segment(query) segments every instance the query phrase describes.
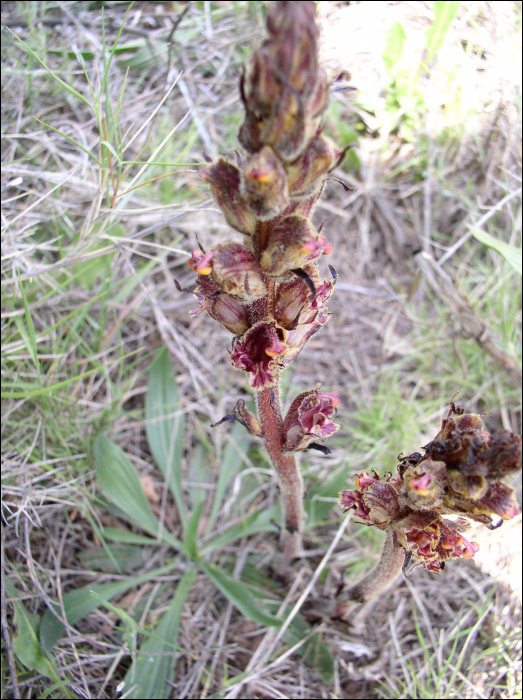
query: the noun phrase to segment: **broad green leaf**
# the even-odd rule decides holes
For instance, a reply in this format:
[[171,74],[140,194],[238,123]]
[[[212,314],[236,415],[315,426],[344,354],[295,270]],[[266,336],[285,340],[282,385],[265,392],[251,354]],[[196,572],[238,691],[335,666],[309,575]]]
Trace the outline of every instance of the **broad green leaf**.
[[151,365],[145,406],[146,410],[146,430],[149,446],[157,464],[167,480],[175,501],[181,522],[185,528],[187,520],[184,504],[184,499],[182,481],[182,465],[185,418],[182,404],[179,398],[175,374],[168,355],[167,348],[163,348]]
[[39,616],[29,613],[18,599],[19,595],[17,590],[10,580],[5,579],[5,584],[8,595],[14,599],[13,603],[15,611],[14,622],[16,631],[12,639],[14,652],[23,665],[32,671],[36,670],[39,673],[56,682],[61,680],[53,659],[46,656],[38,638],[41,621]]
[[274,522],[281,522],[281,509],[279,505],[275,505],[270,508],[263,511],[255,511],[242,520],[241,522],[229,528],[224,532],[214,538],[202,547],[202,555],[208,554],[214,550],[238,539],[260,532],[277,532],[277,527]]
[[[310,489],[304,505],[308,516],[307,520],[306,527],[310,527],[326,518],[329,513],[336,504],[340,491],[347,486],[347,482],[348,466],[343,469],[327,483],[322,484],[319,482]],[[322,500],[320,499],[330,499],[336,499],[336,501]]]
[[184,546],[184,550],[188,556],[195,560],[199,559],[198,546],[198,535],[199,525],[204,504],[204,502],[199,502],[188,520],[185,531]]
[[459,5],[459,1],[449,0],[437,0],[434,4],[434,21],[427,33],[426,57],[425,62],[429,64],[442,45],[447,31],[456,15]]
[[[154,636],[148,638],[141,646],[136,659],[125,676],[125,686],[123,691],[126,698],[135,698],[162,699],[171,697],[172,686],[167,682],[173,680],[174,672],[175,656],[172,652],[172,646],[177,645],[180,619],[185,601],[196,576],[196,571],[192,568],[186,570],[181,579],[175,592],[168,610],[164,615],[154,632]],[[126,693],[133,688],[130,694]]]
[[107,497],[111,501],[134,523],[143,529],[156,535],[158,531],[159,524],[151,509],[135,468],[121,449],[102,432],[95,441],[95,466],[97,479],[101,489]]
[[[79,620],[97,608],[99,603],[90,592],[94,592],[107,601],[118,595],[123,593],[136,586],[155,578],[171,572],[179,566],[179,559],[174,559],[171,563],[140,576],[129,577],[124,580],[108,584],[90,585],[66,593],[63,597],[63,602],[68,624],[73,625]],[[65,634],[65,628],[62,622],[48,609],[43,616],[40,628],[40,641],[45,653],[49,653],[54,644]],[[61,616],[61,607],[55,603],[56,612]]]
[[188,472],[187,473],[188,489],[192,510],[201,503],[206,503],[209,493],[209,489],[205,487],[211,484],[213,480],[211,462],[208,452],[202,443],[198,442],[191,454]]
[[502,255],[505,259],[513,268],[517,272],[522,276],[522,249],[511,245],[497,239],[485,232],[472,226],[468,227],[476,239],[485,245],[495,250]]
[[404,29],[401,23],[397,22],[389,29],[386,40],[383,56],[387,69],[389,72],[400,59],[402,55],[406,36]]
[[280,627],[283,621],[265,612],[260,605],[247,586],[243,583],[235,579],[220,567],[206,562],[200,562],[200,566],[214,584],[227,599],[246,617],[261,625],[268,626]]
[[216,521],[224,496],[229,485],[240,470],[243,460],[249,449],[250,441],[244,427],[239,424],[235,424],[227,437],[228,443],[223,453],[220,466],[220,471],[216,485],[215,493],[211,510],[205,534],[209,534],[212,530]]

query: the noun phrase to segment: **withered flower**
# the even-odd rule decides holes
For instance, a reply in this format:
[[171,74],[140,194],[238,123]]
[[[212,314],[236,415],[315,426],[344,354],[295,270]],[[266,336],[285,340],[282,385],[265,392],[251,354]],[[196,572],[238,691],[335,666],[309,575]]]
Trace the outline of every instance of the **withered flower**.
[[[416,453],[400,461],[394,477],[390,473],[385,479],[362,472],[356,479],[356,489],[340,492],[340,505],[344,511],[353,509],[353,515],[367,524],[387,531],[388,535],[382,558],[377,570],[349,590],[349,600],[365,601],[387,586],[403,567],[404,572],[412,556],[429,571],[437,573],[444,571],[446,562],[451,559],[472,558],[479,548],[477,543],[468,541],[462,534],[469,526],[466,518],[482,523],[494,530],[502,523],[493,524],[492,515],[507,519],[513,518],[518,512],[513,490],[500,480],[521,469],[521,437],[503,431],[492,436],[484,430],[481,415],[466,413],[451,402],[450,409],[435,440],[424,447],[425,454]],[[454,522],[441,516],[449,514],[461,516]],[[380,581],[375,574],[379,569]]]

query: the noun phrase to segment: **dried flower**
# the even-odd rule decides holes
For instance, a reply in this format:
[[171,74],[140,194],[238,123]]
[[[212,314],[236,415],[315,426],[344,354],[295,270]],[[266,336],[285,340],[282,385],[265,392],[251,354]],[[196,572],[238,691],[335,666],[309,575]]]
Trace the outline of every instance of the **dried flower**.
[[356,489],[340,492],[340,504],[343,510],[353,509],[355,516],[367,524],[390,531],[383,557],[391,563],[389,570],[380,564],[381,584],[377,583],[372,573],[349,591],[349,598],[355,600],[368,599],[399,573],[399,558],[392,553],[395,548],[404,551],[403,571],[413,555],[423,567],[434,573],[443,572],[447,560],[473,557],[480,547],[475,542],[469,542],[462,534],[469,526],[466,518],[460,517],[454,522],[442,517],[447,514],[457,514],[485,524],[492,530],[502,523],[493,524],[492,514],[507,520],[513,518],[518,512],[513,490],[499,480],[521,468],[521,438],[505,432],[492,436],[483,430],[483,421],[478,414],[467,414],[451,402],[450,409],[435,440],[425,446],[425,456],[417,453],[401,460],[394,477],[390,473],[384,481],[378,474],[371,476],[363,471],[356,479]]

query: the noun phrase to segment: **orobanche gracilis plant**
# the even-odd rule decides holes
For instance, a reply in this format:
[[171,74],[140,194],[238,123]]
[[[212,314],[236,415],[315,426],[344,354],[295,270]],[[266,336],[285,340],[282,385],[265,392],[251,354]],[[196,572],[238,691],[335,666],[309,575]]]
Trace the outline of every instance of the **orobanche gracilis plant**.
[[193,314],[206,311],[235,335],[229,348],[232,367],[248,373],[250,386],[255,390],[259,419],[247,410],[243,401],[239,401],[229,419],[239,420],[250,433],[262,439],[279,477],[284,514],[282,533],[283,561],[288,563],[299,554],[304,515],[302,483],[295,454],[315,446],[322,450],[322,443],[339,428],[333,421],[339,401],[338,392],[322,392],[319,385],[296,396],[284,418],[280,403],[280,372],[296,358],[310,338],[329,320],[326,304],[334,288],[336,273],[331,267],[333,279],[321,280],[315,260],[333,249],[310,220],[328,174],[342,161],[344,154],[331,139],[322,134],[323,117],[329,101],[330,87],[325,71],[318,63],[318,29],[314,20],[315,2],[279,2],[272,4],[267,17],[268,37],[251,57],[240,80],[240,92],[246,113],[238,135],[242,150],[234,163],[221,158],[200,174],[231,227],[243,234],[243,243],[232,242],[194,251],[188,265],[198,274],[195,294],[201,306]]
[[[240,79],[240,93],[246,114],[238,135],[241,148],[233,162],[221,158],[212,163],[199,175],[209,186],[229,225],[243,235],[243,243],[231,242],[193,251],[189,265],[198,275],[194,293],[200,305],[193,315],[206,311],[234,335],[229,350],[233,368],[246,372],[256,395],[258,418],[246,409],[245,401],[239,400],[232,413],[221,420],[237,420],[253,435],[262,439],[280,480],[284,517],[279,570],[283,573],[300,553],[304,519],[302,482],[297,461],[298,453],[313,448],[328,452],[323,442],[339,428],[334,421],[339,400],[337,391],[322,392],[319,385],[296,396],[284,418],[280,406],[280,372],[296,358],[310,338],[330,320],[326,304],[334,289],[337,272],[329,265],[332,279],[321,279],[315,260],[332,252],[332,247],[310,221],[328,175],[342,162],[345,152],[322,133],[323,119],[329,101],[330,85],[318,59],[318,36],[314,2],[275,2],[266,16],[268,36],[252,55]],[[481,416],[465,413],[452,403],[439,435],[420,453],[401,459],[394,477],[390,472],[384,479],[362,472],[356,479],[356,488],[340,494],[340,505],[368,524],[387,531],[382,560],[368,577],[348,591],[348,599],[362,602],[383,589],[414,557],[431,572],[439,573],[449,559],[472,557],[479,547],[463,538],[467,517],[492,527],[491,513],[506,519],[518,513],[512,490],[500,480],[521,467],[521,439],[505,432],[493,437],[482,430]],[[441,514],[459,515],[456,521],[441,518]]]

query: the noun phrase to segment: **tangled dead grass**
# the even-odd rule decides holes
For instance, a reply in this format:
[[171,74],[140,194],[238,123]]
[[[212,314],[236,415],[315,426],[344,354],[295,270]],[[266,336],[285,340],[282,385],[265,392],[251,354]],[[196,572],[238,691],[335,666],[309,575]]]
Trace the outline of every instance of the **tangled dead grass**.
[[[204,246],[230,237],[222,218],[196,176],[202,147],[212,156],[233,154],[239,109],[236,79],[251,42],[261,35],[262,19],[258,3],[224,3],[191,7],[177,27],[183,4],[137,4],[131,11],[119,44],[142,43],[113,62],[106,90],[115,105],[125,84],[120,120],[122,134],[138,134],[126,159],[144,159],[180,124],[154,158],[159,162],[197,164],[172,168],[183,172],[129,193],[116,216],[124,234],[111,227],[113,185],[109,169],[99,168],[87,154],[98,150],[98,125],[91,111],[65,92],[4,33],[2,177],[3,209],[3,382],[7,392],[28,394],[3,399],[3,508],[2,573],[17,586],[21,601],[31,613],[40,614],[67,589],[120,578],[100,571],[80,553],[96,553],[98,543],[92,524],[116,525],[117,520],[97,505],[90,446],[99,428],[106,424],[141,473],[159,483],[144,436],[143,399],[151,353],[164,344],[169,348],[191,430],[185,445],[188,466],[200,438],[213,447],[207,453],[216,471],[228,433],[208,428],[245,394],[245,379],[230,368],[226,350],[229,334],[205,317],[188,318],[195,300],[176,291],[174,279],[190,285],[192,277],[185,263],[198,238]],[[366,111],[356,97],[342,95],[328,125],[335,133],[348,124],[360,135],[356,151],[362,167],[336,173],[355,193],[331,182],[315,216],[337,251],[338,287],[329,307],[335,316],[294,364],[287,385],[302,390],[319,381],[329,388],[343,388],[344,423],[333,458],[309,457],[306,473],[322,479],[349,461],[351,474],[363,466],[386,467],[391,454],[423,444],[423,432],[431,436],[450,394],[464,386],[469,410],[490,410],[489,425],[519,432],[521,408],[515,384],[520,374],[513,350],[521,341],[520,298],[505,262],[471,242],[467,227],[508,197],[496,215],[496,232],[508,242],[521,245],[521,128],[519,120],[521,77],[505,69],[519,49],[513,28],[519,4],[463,3],[438,60],[452,66],[460,42],[471,42],[474,57],[468,89],[482,109],[474,110],[474,132],[456,132],[435,120],[419,131],[416,146],[395,129],[383,130],[378,107],[384,103],[381,53],[389,27],[401,20],[416,50],[429,23],[430,7],[422,3],[384,3],[370,15],[367,4],[321,3],[325,56],[333,72],[348,68],[374,109]],[[273,634],[242,617],[202,575],[192,589],[182,615],[173,698],[211,697],[222,692],[227,677],[248,670],[242,684],[230,685],[225,697],[513,697],[521,683],[521,589],[517,583],[519,518],[502,529],[503,552],[483,533],[474,534],[485,554],[451,567],[442,579],[417,570],[413,583],[400,580],[388,594],[354,612],[349,623],[325,619],[324,611],[353,562],[372,558],[380,543],[354,536],[359,526],[351,523],[302,609],[308,620],[321,623],[323,637],[335,652],[336,670],[332,686],[283,645],[270,660],[266,653]],[[70,48],[91,54],[102,75],[101,11],[60,4],[46,9],[2,3],[2,23],[47,57],[50,67],[81,94],[88,95],[83,73]],[[84,697],[115,697],[130,660],[115,613],[98,610],[71,628],[53,652],[59,672],[75,679],[74,692]],[[463,323],[422,280],[419,252],[445,263],[458,296],[466,297],[507,359],[507,365],[465,336]],[[310,536],[292,588],[282,593],[290,607],[297,601],[341,524],[335,512]],[[221,557],[234,561],[237,576],[252,557],[264,571],[277,543],[274,537],[258,535],[224,547]],[[132,608],[156,597],[151,619],[145,606],[141,622],[150,622],[165,608],[180,573],[155,580],[119,599],[118,606]],[[399,401],[420,403],[414,433],[398,433],[413,444],[387,444],[388,413],[380,424],[380,407],[403,413]],[[244,457],[260,482],[259,503],[272,505],[278,497],[262,456]],[[50,681],[17,665],[21,696],[43,691]],[[114,255],[90,282],[79,264],[106,246]],[[116,38],[126,8],[105,8],[108,45]],[[21,294],[19,280],[24,284],[38,348],[34,357]],[[149,553],[136,571],[143,572],[161,564],[169,554],[166,548]],[[362,438],[362,406],[376,424],[371,443]],[[175,535],[180,524],[174,506],[168,503],[163,516]],[[78,142],[84,150],[34,120],[33,115]],[[53,393],[38,393],[44,375],[47,385],[66,383]],[[11,608],[3,594],[2,622],[12,623]],[[175,79],[177,84],[159,111],[147,122]],[[13,682],[5,676],[3,693],[14,698]],[[512,347],[501,334],[512,323]],[[140,169],[134,165],[125,187]]]

